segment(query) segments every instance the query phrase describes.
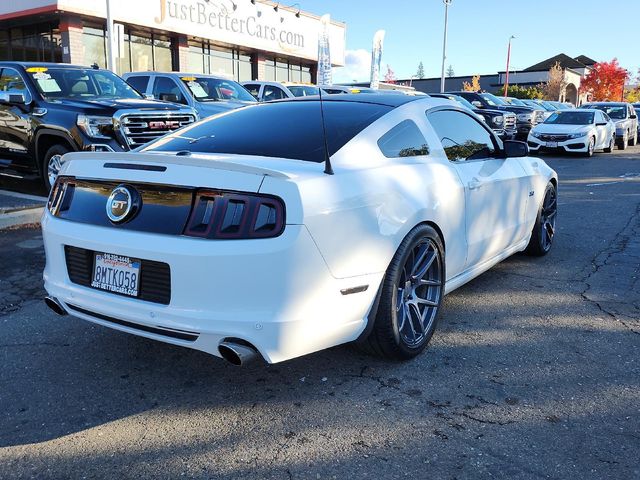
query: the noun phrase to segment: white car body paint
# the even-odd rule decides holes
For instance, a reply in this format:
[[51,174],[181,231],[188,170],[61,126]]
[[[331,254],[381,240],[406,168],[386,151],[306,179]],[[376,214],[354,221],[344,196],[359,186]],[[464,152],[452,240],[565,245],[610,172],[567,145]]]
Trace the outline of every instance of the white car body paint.
[[[76,223],[56,218],[46,209],[42,221],[47,262],[44,273],[45,289],[69,311],[69,305],[134,324],[199,333],[195,342],[170,338],[106,321],[96,316],[70,311],[74,316],[126,332],[219,355],[218,346],[225,338],[237,338],[251,343],[268,362],[279,362],[354,340],[365,330],[368,316],[389,263],[406,234],[419,223],[430,222],[441,232],[445,246],[447,294],[527,245],[547,183],[558,178],[554,171],[538,158],[487,159],[456,163],[449,162],[424,112],[451,103],[436,99],[422,99],[403,104],[370,125],[330,158],[335,175],[325,175],[321,164],[294,160],[219,154],[178,157],[172,154],[73,153],[66,156],[61,175],[93,179],[224,189],[278,195],[286,204],[286,228],[277,238],[242,240],[214,240],[154,234]],[[169,305],[160,305],[72,284],[66,271],[64,244],[91,250],[168,263],[171,269],[171,300]],[[380,152],[376,140],[404,119],[414,119],[432,148],[428,156],[389,159]],[[166,166],[165,172],[105,169],[106,162]],[[340,290],[368,286],[363,292],[343,296]]]
[[[537,151],[546,145],[548,141],[536,137],[535,134],[554,135],[561,135],[582,134],[584,135],[578,138],[556,141],[558,148],[562,148],[567,152],[585,153],[588,149],[588,143],[590,138],[595,138],[595,150],[603,149],[608,147],[612,138],[615,140],[616,127],[614,122],[609,120],[606,125],[599,126],[594,123],[589,125],[548,124],[544,123],[538,125],[531,130],[528,137],[529,148],[533,151]],[[581,148],[569,148],[569,145],[582,143]]]

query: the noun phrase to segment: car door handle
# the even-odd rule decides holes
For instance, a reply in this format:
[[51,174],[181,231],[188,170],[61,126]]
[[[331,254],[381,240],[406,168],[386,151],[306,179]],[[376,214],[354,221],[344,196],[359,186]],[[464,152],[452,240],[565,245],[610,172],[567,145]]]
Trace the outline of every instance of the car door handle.
[[475,190],[480,188],[484,182],[482,182],[475,177],[470,181],[469,180],[468,186],[470,190]]

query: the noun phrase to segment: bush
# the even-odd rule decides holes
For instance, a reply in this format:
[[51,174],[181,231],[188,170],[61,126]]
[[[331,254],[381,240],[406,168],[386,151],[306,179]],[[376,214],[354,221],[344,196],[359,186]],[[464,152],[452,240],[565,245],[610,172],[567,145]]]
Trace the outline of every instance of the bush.
[[[516,84],[512,85],[509,85],[508,92],[508,96],[521,99],[543,99],[543,93],[541,89],[536,86],[531,86],[525,87]],[[496,96],[504,96],[504,85],[496,92]]]

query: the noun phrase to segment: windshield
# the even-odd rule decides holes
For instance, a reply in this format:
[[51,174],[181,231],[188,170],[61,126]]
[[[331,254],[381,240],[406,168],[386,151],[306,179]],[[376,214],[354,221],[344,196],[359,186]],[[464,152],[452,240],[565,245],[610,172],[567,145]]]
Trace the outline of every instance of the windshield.
[[243,87],[235,81],[210,77],[190,76],[192,77],[182,77],[181,79],[195,99],[200,102],[208,102],[230,100],[235,101],[252,102],[256,102],[255,98]]
[[495,96],[489,93],[481,93],[480,96],[490,105],[495,106],[499,106],[506,105],[506,103],[502,100]]
[[626,105],[592,105],[587,108],[594,108],[603,111],[608,114],[610,118],[615,119],[621,120],[626,118],[626,114],[627,110]]
[[66,98],[91,99],[102,98],[138,99],[143,97],[119,77],[111,72],[106,70],[67,68],[55,68],[33,67],[27,69],[27,73],[32,76],[38,90],[47,99]]
[[314,86],[301,86],[291,85],[287,87],[290,91],[295,97],[314,96],[319,94],[319,88]]
[[455,95],[452,98],[466,108],[473,111],[477,108],[467,100],[465,98]]
[[544,123],[549,124],[576,125],[591,125],[594,121],[595,112],[579,111],[565,111],[561,112],[557,112],[551,115]]
[[509,98],[509,102],[514,105],[521,106],[527,106],[524,102],[516,98]]

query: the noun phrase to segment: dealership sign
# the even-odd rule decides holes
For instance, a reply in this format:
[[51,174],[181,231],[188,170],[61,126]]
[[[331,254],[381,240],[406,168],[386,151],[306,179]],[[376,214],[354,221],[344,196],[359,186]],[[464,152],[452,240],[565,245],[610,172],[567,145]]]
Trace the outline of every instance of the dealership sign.
[[[323,30],[321,19],[302,12],[296,16],[298,10],[279,6],[275,9],[276,4],[235,0],[110,0],[113,18],[116,22],[149,27],[170,32],[180,33],[233,45],[304,58],[318,61],[318,38]],[[88,2],[84,0],[58,0],[59,10],[101,17],[106,17],[106,2]],[[328,25],[327,32],[332,51],[333,65],[344,65],[345,33],[345,24],[332,22]],[[27,0],[33,3],[41,0]]]

